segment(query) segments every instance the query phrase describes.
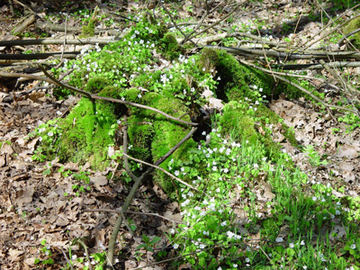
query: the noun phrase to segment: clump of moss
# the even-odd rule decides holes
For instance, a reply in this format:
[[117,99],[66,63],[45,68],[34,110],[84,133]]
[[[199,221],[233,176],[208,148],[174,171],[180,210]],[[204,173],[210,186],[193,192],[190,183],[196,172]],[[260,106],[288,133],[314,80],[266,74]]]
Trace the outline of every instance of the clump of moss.
[[82,98],[66,118],[58,121],[58,129],[59,138],[55,140],[49,140],[41,144],[41,152],[46,158],[50,160],[58,156],[61,162],[78,162],[84,165],[88,160],[95,169],[103,169],[108,165],[107,146],[113,144],[113,139],[108,134],[111,127],[116,121],[116,117],[113,113],[113,109],[106,104],[96,104],[98,115],[94,110],[94,104],[90,99]]
[[[352,20],[344,27],[344,34],[348,34],[351,32],[356,30],[360,28],[360,18],[356,18]],[[355,39],[355,42],[353,42],[353,45],[358,48],[360,48],[360,32],[357,33],[349,37],[350,41],[351,40]]]
[[111,81],[110,80],[106,78],[101,76],[96,76],[98,77],[91,78],[87,83],[84,90],[89,92],[92,93],[97,93],[107,86],[111,85]]
[[97,21],[96,17],[99,10],[98,6],[95,7],[97,8],[95,8],[92,16],[89,21],[88,25],[83,26],[82,29],[82,34],[80,36],[81,38],[93,36],[95,35],[95,25]]
[[170,33],[166,33],[160,40],[160,44],[159,47],[160,47],[162,51],[168,59],[173,60],[178,58],[180,54],[184,54],[185,52],[185,50],[178,44],[176,39],[174,35]]
[[[257,115],[252,116],[248,114],[238,102],[232,101],[224,106],[223,115],[218,118],[218,122],[221,127],[221,131],[224,135],[231,134],[232,138],[237,141],[247,141],[253,145],[262,145],[265,150],[265,155],[271,160],[275,161],[282,155],[279,144],[273,141],[270,133],[266,128],[265,124],[260,119],[268,119],[268,124],[276,124],[280,121],[280,117],[278,116],[268,108],[262,105],[258,106]],[[294,135],[287,129],[287,133],[283,135],[290,140],[289,141],[297,146],[297,142],[292,140]],[[260,134],[258,130],[260,126],[265,130],[265,134]]]
[[204,73],[208,73],[212,70],[218,65],[218,61],[219,59],[218,54],[215,50],[208,48],[204,48],[202,51],[202,52],[198,61],[196,61],[200,71],[201,71]]
[[217,97],[227,102],[233,100],[240,100],[246,97],[255,100],[257,96],[252,87],[253,85],[258,89],[262,88],[262,93],[269,97],[272,96],[275,100],[282,92],[292,98],[297,98],[303,96],[302,92],[296,88],[288,84],[281,82],[280,81],[274,89],[274,80],[270,75],[266,74],[259,70],[239,63],[234,56],[222,50],[218,50],[218,61],[216,65],[217,76],[221,77],[216,93]]

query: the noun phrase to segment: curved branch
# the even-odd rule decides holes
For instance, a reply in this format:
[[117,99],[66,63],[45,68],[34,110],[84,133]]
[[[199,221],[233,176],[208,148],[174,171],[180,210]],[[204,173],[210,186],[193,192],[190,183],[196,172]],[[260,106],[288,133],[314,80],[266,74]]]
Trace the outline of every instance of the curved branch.
[[146,162],[132,157],[124,153],[123,154],[124,156],[137,162],[141,163],[159,170],[163,172],[171,177],[182,184],[194,190],[199,191],[196,188],[187,183],[183,181],[179,178],[170,173],[164,169],[160,167]]
[[32,79],[37,80],[45,81],[60,86],[87,97],[92,100],[96,99],[99,100],[103,100],[115,103],[118,103],[132,106],[153,111],[162,115],[169,119],[188,125],[195,126],[199,125],[197,123],[184,121],[179,118],[174,117],[162,111],[155,108],[140,104],[121,100],[112,98],[102,97],[90,93],[61,82],[56,79],[49,74],[47,72],[40,64],[39,67],[44,73],[48,78],[41,77],[22,73],[14,73],[0,72],[0,76],[7,77],[12,77],[16,78],[23,77]]
[[[114,259],[114,252],[116,241],[117,236],[121,225],[123,221],[123,215],[119,215],[119,216],[115,224],[109,241],[108,254],[107,258],[110,265],[113,265]],[[131,189],[129,194],[126,199],[122,207],[122,211],[127,211],[128,208],[135,194],[143,179],[145,179],[154,169],[154,167],[151,167],[139,177],[136,178],[135,182]],[[155,162],[155,165],[159,165],[166,160],[167,156],[168,157],[186,141],[194,134],[198,127],[193,127],[189,133],[175,146],[171,149],[165,155]],[[124,136],[127,135],[124,131]],[[124,150],[126,146],[127,147],[124,143]]]

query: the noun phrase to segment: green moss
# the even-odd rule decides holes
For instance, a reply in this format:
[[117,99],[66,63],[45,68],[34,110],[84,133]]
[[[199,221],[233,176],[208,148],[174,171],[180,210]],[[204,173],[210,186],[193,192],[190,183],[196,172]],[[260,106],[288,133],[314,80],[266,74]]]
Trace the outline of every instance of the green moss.
[[[98,95],[100,96],[112,98],[117,99],[121,99],[121,94],[123,91],[124,90],[119,87],[111,86],[107,86],[100,91]],[[96,101],[105,105],[106,104],[111,107],[112,107],[113,110],[115,115],[120,116],[125,114],[128,108],[123,104],[117,103],[112,103],[105,101]]]
[[185,52],[185,50],[178,44],[176,39],[174,35],[170,33],[166,33],[160,40],[160,47],[163,52],[167,58],[171,60],[176,59],[178,58],[180,54],[184,54]]
[[129,88],[131,89],[126,89],[125,92],[125,96],[126,100],[131,102],[135,102],[139,99],[138,97],[141,93],[141,91],[139,89],[135,88]]
[[[241,141],[247,141],[251,144],[256,145],[263,145],[266,156],[275,162],[282,155],[279,144],[273,141],[270,132],[266,129],[265,120],[269,124],[276,124],[280,122],[280,117],[268,108],[262,105],[258,106],[258,109],[255,115],[251,116],[247,112],[238,102],[232,101],[224,106],[223,115],[218,118],[223,135],[230,134],[234,140]],[[287,138],[292,145],[298,147],[298,144],[295,138],[293,131],[284,124],[283,125],[285,131],[283,135]],[[265,134],[261,134],[258,130],[261,127]]]
[[111,85],[112,82],[108,79],[104,77],[99,76],[97,77],[96,77],[89,79],[84,90],[89,92],[92,93],[97,93],[107,86]]
[[[344,34],[347,34],[351,32],[360,28],[360,18],[356,18],[352,20],[344,27]],[[357,33],[349,37],[350,40],[355,39],[355,42],[353,42],[353,45],[358,48],[360,48],[360,32]]]
[[116,122],[116,118],[112,112],[112,108],[101,104],[96,104],[99,113],[94,115],[93,103],[89,100],[84,98],[79,101],[78,105],[74,108],[68,116],[59,123],[59,127],[61,130],[61,137],[54,144],[46,145],[42,145],[43,150],[47,155],[50,160],[56,156],[60,157],[60,161],[65,162],[69,161],[84,164],[88,161],[97,169],[103,169],[108,165],[107,158],[107,146],[113,144],[113,139],[108,135],[111,125]]
[[263,89],[263,93],[266,95],[270,95],[272,91],[273,81],[271,77],[258,70],[252,68],[244,65],[240,64],[235,57],[229,54],[224,51],[218,51],[218,63],[216,66],[217,74],[221,79],[219,82],[218,88],[216,93],[218,97],[224,100],[224,101],[237,100],[247,97],[247,98],[256,99],[256,95],[254,95],[254,91],[248,86],[254,85],[258,87]]
[[258,89],[262,88],[262,95],[271,96],[275,99],[282,93],[286,94],[290,98],[297,98],[304,95],[301,91],[294,87],[283,82],[279,82],[276,87],[274,87],[275,83],[273,79],[270,75],[266,74],[259,70],[239,63],[233,55],[229,54],[222,50],[218,51],[218,60],[216,66],[217,76],[220,76],[221,80],[220,79],[216,93],[217,97],[227,102],[231,100],[239,100],[246,97],[252,100],[257,99],[258,95],[250,86],[254,86]]
[[219,59],[218,54],[215,50],[208,48],[204,48],[203,50],[197,63],[199,70],[203,72],[204,73],[208,73],[218,65],[218,63]]
[[80,38],[88,37],[96,35],[95,34],[95,27],[96,19],[90,19],[90,20],[88,24],[88,25],[83,26],[82,29],[82,35],[81,33]]
[[[186,136],[190,130],[189,128],[176,124],[163,120],[165,121],[156,121],[154,124],[155,134],[151,144],[152,154],[154,162],[164,155],[172,148],[182,139]],[[174,193],[175,187],[173,186],[171,178],[162,172],[158,170],[154,172],[154,181],[160,185],[170,196],[176,198]],[[197,144],[191,139],[189,139],[178,149],[174,152],[170,158],[174,158],[175,160],[179,160],[186,161],[188,158],[187,152],[190,149],[196,148]],[[160,167],[167,168],[163,163]]]
[[133,146],[131,149],[131,155],[139,159],[143,160],[147,162],[152,162],[151,146],[151,142],[154,135],[154,127],[152,123],[144,120],[143,115],[131,115],[128,120],[128,133],[130,142]]

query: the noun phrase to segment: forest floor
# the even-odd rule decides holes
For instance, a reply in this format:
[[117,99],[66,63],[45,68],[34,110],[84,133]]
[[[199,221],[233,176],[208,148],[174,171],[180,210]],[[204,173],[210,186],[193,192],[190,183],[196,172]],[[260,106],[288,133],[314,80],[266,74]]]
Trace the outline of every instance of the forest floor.
[[[61,164],[57,160],[42,162],[32,160],[39,138],[28,140],[28,134],[42,123],[68,113],[79,97],[70,96],[62,100],[57,100],[53,95],[53,90],[49,86],[9,100],[9,94],[18,94],[32,88],[38,81],[22,81],[15,85],[7,80],[1,82],[0,99],[0,141],[9,143],[3,143],[0,150],[0,269],[59,269],[65,266],[68,260],[85,257],[84,252],[78,245],[73,245],[69,254],[69,246],[76,239],[81,239],[90,249],[91,254],[102,253],[107,246],[116,218],[116,214],[105,210],[120,208],[132,185],[118,181],[111,181],[106,176],[115,169],[110,167],[101,172],[93,171],[87,163],[80,170],[89,172],[90,184],[84,187],[91,187],[91,191],[78,192],[73,189],[79,182],[75,175],[80,172],[79,164],[71,163]],[[274,127],[274,140],[280,143],[284,151],[290,154],[296,165],[314,181],[337,187],[344,187],[344,192],[347,196],[356,197],[360,195],[359,181],[360,177],[360,133],[358,128],[347,133],[349,127],[321,110],[318,105],[309,102],[302,98],[295,100],[289,100],[283,95],[269,104],[270,108],[284,119],[284,124],[294,128],[297,141],[304,146],[312,145],[317,153],[328,161],[326,165],[314,166],[310,163],[307,155],[299,151],[282,137],[281,127]],[[170,200],[160,187],[149,182],[144,182],[140,187],[130,208],[134,213],[128,215],[128,221],[121,229],[119,235],[125,246],[121,247],[123,257],[119,258],[117,269],[129,269],[137,267],[143,267],[156,261],[153,252],[139,251],[136,247],[143,242],[143,235],[162,237],[161,246],[166,246],[168,241],[165,234],[171,230],[174,221],[181,222],[178,203]],[[250,2],[247,7],[249,11],[239,14],[238,22],[246,24],[251,20],[266,19],[261,34],[271,36],[273,42],[280,42],[289,36],[294,36],[294,40],[306,38],[311,40],[318,36],[322,28],[322,21],[301,20],[295,35],[286,31],[281,27],[289,21],[293,14],[311,9],[310,5],[287,0],[279,1],[264,0],[262,3]],[[50,13],[68,13],[68,7],[49,1],[34,1],[31,6],[43,20],[50,20]],[[0,8],[1,22],[2,40],[11,36],[7,34],[19,22],[19,18],[12,17],[8,6],[3,4]],[[200,20],[202,12],[202,7],[189,8],[191,3],[186,3],[179,12],[181,16],[191,17]],[[39,50],[40,44],[27,47],[2,47],[2,53],[21,53],[25,50]],[[145,4],[130,1],[125,10],[128,14],[146,8]],[[82,1],[82,4],[73,4],[71,12],[86,7],[92,10],[98,2]],[[346,74],[351,77],[355,84],[359,85],[359,68],[348,68]],[[51,258],[57,263],[40,266],[34,264],[36,259],[43,260],[50,257],[46,250],[51,250]],[[116,10],[116,5],[100,4],[100,14],[109,14]],[[340,95],[335,91],[328,91],[324,99],[341,100]],[[70,14],[67,26],[80,26],[80,21]],[[146,269],[169,269],[167,262],[143,268]],[[30,26],[29,34],[39,37],[39,30]],[[53,51],[62,52],[62,45],[50,45]],[[320,72],[330,80],[334,79],[324,71],[313,71],[313,75]],[[51,30],[49,34],[60,37],[64,34]],[[340,224],[337,228],[339,234],[346,233]],[[57,170],[61,169],[72,172],[67,176]],[[64,24],[64,19],[54,19],[54,23]],[[81,268],[84,264],[76,261],[74,268]],[[102,209],[105,211],[85,212],[90,209]],[[99,23],[99,28],[108,28],[103,22]],[[343,11],[335,12],[334,16],[343,14]],[[208,20],[216,20],[216,14]],[[339,196],[343,195],[334,191],[334,195]],[[147,215],[138,212],[159,214]],[[136,231],[129,229],[135,225]],[[112,20],[121,19],[115,16]],[[21,11],[21,6],[15,5]],[[352,16],[351,12],[345,16]],[[103,32],[103,36],[109,35]]]

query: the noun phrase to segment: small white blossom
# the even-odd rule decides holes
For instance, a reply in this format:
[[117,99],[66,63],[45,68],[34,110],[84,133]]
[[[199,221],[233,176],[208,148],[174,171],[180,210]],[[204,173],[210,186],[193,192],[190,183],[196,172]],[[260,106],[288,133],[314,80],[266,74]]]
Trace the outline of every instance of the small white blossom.
[[274,240],[278,243],[284,242],[283,241],[285,240],[281,237],[279,237]]

